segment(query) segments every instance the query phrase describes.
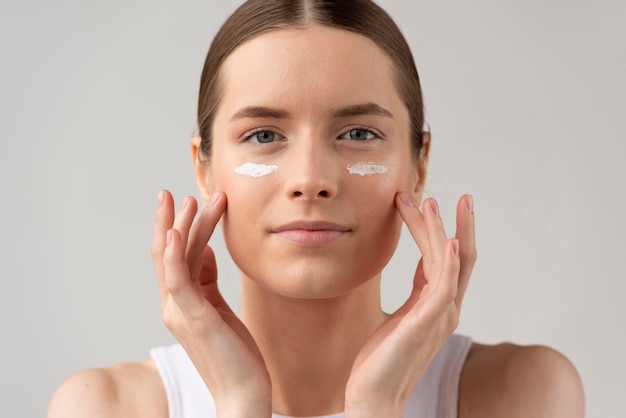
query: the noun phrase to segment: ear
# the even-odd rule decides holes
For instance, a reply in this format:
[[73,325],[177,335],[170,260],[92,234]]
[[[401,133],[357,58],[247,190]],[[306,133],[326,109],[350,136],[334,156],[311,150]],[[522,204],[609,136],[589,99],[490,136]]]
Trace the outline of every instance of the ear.
[[413,183],[412,194],[413,202],[421,202],[423,191],[425,186],[431,140],[430,132],[424,131],[422,134],[422,147],[415,163],[416,165],[416,177],[417,177]]
[[194,164],[196,180],[199,192],[203,202],[206,205],[209,200],[212,193],[210,185],[210,162],[202,156],[201,143],[202,140],[199,134],[195,133],[191,137],[191,152],[193,164]]

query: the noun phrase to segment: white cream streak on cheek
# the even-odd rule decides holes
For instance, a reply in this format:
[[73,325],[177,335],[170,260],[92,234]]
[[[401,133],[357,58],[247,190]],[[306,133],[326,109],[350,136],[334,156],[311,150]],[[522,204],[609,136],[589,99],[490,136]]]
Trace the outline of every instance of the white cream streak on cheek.
[[268,175],[276,171],[279,167],[275,165],[269,165],[250,163],[249,162],[240,166],[235,169],[235,173],[245,175],[256,178]]
[[383,174],[387,172],[387,167],[379,163],[371,162],[359,162],[355,164],[347,166],[347,169],[350,174],[354,174],[362,176],[377,174]]

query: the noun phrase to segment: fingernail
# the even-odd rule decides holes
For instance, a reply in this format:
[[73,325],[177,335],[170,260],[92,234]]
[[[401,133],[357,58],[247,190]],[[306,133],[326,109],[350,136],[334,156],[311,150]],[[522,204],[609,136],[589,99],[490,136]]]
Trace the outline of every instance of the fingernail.
[[458,239],[454,239],[453,246],[454,253],[456,257],[459,257],[459,241]]
[[439,210],[437,202],[433,199],[432,201],[431,199],[431,205],[430,203],[431,211],[432,211],[434,215],[439,216]]
[[169,246],[171,242],[172,238],[172,233],[171,229],[167,231],[166,236],[166,246]]
[[163,205],[164,197],[164,192],[162,190],[158,192],[157,207],[159,208]]
[[472,195],[468,195],[465,201],[467,209],[470,213],[474,213],[473,210],[473,197]]
[[217,202],[219,198],[219,194],[216,192],[214,192],[211,196],[210,201],[209,199],[208,205],[209,207],[214,206]]
[[402,192],[401,194],[400,192],[400,198],[403,203],[407,206],[412,207],[414,207],[414,204],[406,193]]

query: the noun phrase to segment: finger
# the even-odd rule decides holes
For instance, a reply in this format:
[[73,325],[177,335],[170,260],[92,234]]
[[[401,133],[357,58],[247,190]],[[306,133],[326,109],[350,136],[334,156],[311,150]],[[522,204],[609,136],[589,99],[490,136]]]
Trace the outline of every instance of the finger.
[[424,300],[424,304],[414,311],[420,317],[424,320],[433,324],[436,322],[446,330],[451,332],[457,327],[459,318],[459,311],[455,304],[458,288],[460,264],[459,251],[459,241],[455,238],[448,239],[444,247],[443,262],[441,271],[435,287],[431,288],[432,290]]
[[423,257],[418,263],[414,277],[413,283],[413,287],[410,295],[403,305],[394,312],[394,314],[403,314],[407,312],[416,304],[420,297],[422,291],[424,287],[427,283],[423,270]]
[[437,287],[435,291],[446,305],[455,301],[458,291],[460,264],[460,251],[459,240],[455,238],[447,240],[446,245],[445,243],[443,262],[440,278],[437,283]]
[[197,211],[197,203],[196,199],[190,196],[186,196],[182,202],[179,211],[176,216],[172,227],[180,232],[181,240],[181,244],[183,247],[183,253],[186,253],[189,231]]
[[422,211],[428,236],[428,242],[431,253],[430,265],[425,266],[426,277],[431,284],[436,286],[436,282],[440,277],[443,266],[447,238],[444,229],[443,221],[440,216],[439,208],[435,199],[429,198],[423,202]]
[[232,312],[230,308],[219,291],[217,279],[217,268],[213,251],[209,246],[204,246],[203,252],[201,258],[201,267],[198,276],[198,284],[200,285],[200,289],[205,299],[209,301],[209,303],[217,308],[224,308],[230,312]]
[[458,291],[456,301],[460,309],[460,307],[466,291],[472,271],[476,261],[477,255],[475,241],[475,220],[473,206],[473,199],[471,195],[464,195],[459,200],[457,207],[457,217],[456,215],[457,228],[455,236],[459,240],[460,254],[460,267]]
[[168,230],[172,227],[174,219],[174,204],[172,196],[170,192],[166,190],[159,191],[155,220],[151,250],[151,256],[155,270],[160,291],[161,301],[163,303],[167,293],[164,283],[165,276],[163,264],[163,255],[166,243],[166,235]]
[[425,264],[430,265],[431,253],[430,247],[428,241],[428,235],[423,216],[419,209],[411,200],[407,193],[401,192],[396,194],[395,202],[397,209],[408,228],[410,233],[422,254],[422,259]]
[[165,288],[185,317],[190,319],[203,317],[206,301],[192,285],[189,279],[189,271],[184,252],[184,246],[180,232],[176,229],[172,228],[167,233],[167,240],[163,260],[165,281],[164,279]]
[[209,240],[213,233],[215,228],[227,206],[226,195],[221,192],[215,192],[205,207],[201,212],[197,220],[190,231],[187,247],[187,259],[190,270],[191,279],[193,280],[197,277],[201,267],[202,256],[204,249],[207,245]]

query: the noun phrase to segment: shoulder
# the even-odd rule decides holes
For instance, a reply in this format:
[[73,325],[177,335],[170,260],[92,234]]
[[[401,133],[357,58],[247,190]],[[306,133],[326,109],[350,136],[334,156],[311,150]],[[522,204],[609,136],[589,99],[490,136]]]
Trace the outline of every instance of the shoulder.
[[47,418],[53,418],[61,417],[66,418],[91,416],[96,417],[167,417],[168,413],[165,391],[155,365],[151,359],[141,363],[119,364],[107,368],[83,370],[67,378],[59,387],[53,396],[49,406]]
[[575,418],[584,416],[584,396],[581,380],[574,366],[564,355],[553,349],[543,346],[522,346],[506,343],[492,346],[479,344],[474,344],[468,355],[461,377],[459,392],[459,418],[478,417],[560,417]]

